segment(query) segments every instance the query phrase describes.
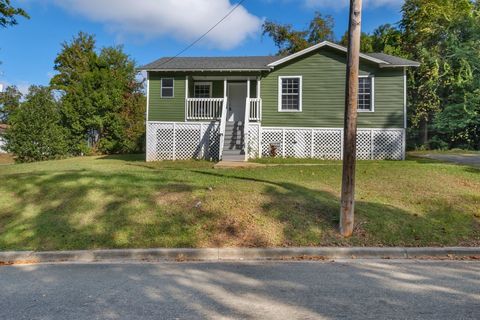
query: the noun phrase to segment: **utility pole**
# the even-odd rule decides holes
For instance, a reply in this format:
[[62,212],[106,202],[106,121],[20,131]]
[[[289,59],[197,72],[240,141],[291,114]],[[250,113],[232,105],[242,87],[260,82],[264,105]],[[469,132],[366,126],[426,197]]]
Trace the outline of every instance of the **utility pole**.
[[353,234],[354,220],[355,192],[356,145],[357,123],[358,85],[360,44],[361,32],[361,22],[362,0],[350,0],[350,8],[349,21],[346,84],[345,111],[344,124],[344,142],[343,161],[342,180],[341,201],[340,224],[340,232],[344,237],[349,237]]

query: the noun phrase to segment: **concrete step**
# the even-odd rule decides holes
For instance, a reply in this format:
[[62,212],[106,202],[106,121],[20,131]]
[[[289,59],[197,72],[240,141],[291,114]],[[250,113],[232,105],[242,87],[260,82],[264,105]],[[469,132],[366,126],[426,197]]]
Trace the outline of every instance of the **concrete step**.
[[223,149],[228,150],[239,150],[243,149],[243,143],[238,143],[232,144],[234,143],[223,144]]
[[226,154],[244,154],[244,153],[243,149],[239,148],[241,149],[234,149],[224,148],[223,153]]
[[225,133],[224,137],[227,138],[235,138],[239,139],[242,138],[243,140],[243,135],[241,133],[235,134],[233,134]]
[[245,161],[245,159],[244,155],[222,155],[222,161]]

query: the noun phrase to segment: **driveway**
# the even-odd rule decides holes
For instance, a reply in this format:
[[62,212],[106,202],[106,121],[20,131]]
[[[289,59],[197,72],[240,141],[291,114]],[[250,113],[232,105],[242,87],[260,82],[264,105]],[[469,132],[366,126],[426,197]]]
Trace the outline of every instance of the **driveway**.
[[0,307],[1,319],[350,319],[478,319],[480,312],[480,263],[472,261],[350,260],[335,262],[269,262],[201,263],[109,264],[79,264],[33,265],[0,267]]
[[476,167],[480,167],[480,153],[476,154],[461,153],[455,154],[430,153],[425,154],[414,154],[417,156],[448,162],[464,165],[467,165]]

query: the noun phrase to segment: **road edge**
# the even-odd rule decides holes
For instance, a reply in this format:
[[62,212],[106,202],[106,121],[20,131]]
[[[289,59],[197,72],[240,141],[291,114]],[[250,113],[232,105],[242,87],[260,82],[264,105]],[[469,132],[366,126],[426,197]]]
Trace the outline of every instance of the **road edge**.
[[0,252],[0,265],[45,263],[74,262],[131,261],[231,261],[254,260],[317,260],[340,259],[430,259],[460,257],[473,257],[480,258],[480,247],[426,247],[420,248],[402,247],[293,247],[291,248],[211,248],[195,249],[191,248],[169,249],[164,248],[152,249],[124,249],[53,251],[38,252],[32,251],[18,251]]

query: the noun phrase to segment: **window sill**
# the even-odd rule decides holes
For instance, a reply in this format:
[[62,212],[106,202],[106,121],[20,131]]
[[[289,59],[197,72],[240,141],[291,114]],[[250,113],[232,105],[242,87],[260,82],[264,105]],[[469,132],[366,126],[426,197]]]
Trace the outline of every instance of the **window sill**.
[[303,111],[301,110],[278,110],[278,112],[285,113],[300,113]]

